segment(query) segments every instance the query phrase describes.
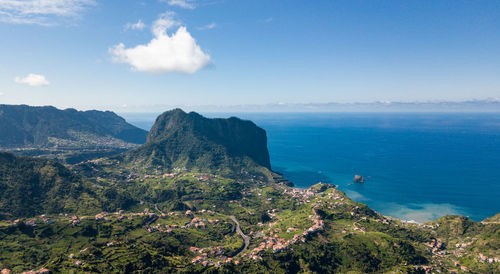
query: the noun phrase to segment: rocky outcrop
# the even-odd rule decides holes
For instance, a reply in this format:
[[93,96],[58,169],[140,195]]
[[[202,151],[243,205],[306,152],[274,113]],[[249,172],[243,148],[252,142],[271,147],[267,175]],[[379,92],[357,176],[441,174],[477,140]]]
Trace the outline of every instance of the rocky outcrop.
[[210,171],[226,169],[237,170],[253,165],[260,166],[270,169],[270,161],[267,146],[267,133],[252,122],[233,117],[226,119],[212,119],[206,118],[195,112],[186,113],[180,109],[175,109],[161,114],[157,119],[147,137],[147,143],[125,154],[125,161],[140,161],[144,164],[157,167],[170,168],[178,167],[203,171]]
[[328,189],[332,188],[336,188],[336,186],[335,185],[322,182],[318,182],[318,183],[308,188],[312,191],[316,193],[321,193],[327,190]]
[[364,177],[360,175],[355,175],[353,181],[357,183],[364,183],[365,181]]

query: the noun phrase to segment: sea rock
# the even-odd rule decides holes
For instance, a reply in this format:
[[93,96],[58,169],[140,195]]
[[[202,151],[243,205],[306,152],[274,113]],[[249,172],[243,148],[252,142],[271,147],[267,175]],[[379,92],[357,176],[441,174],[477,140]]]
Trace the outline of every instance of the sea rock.
[[365,181],[364,177],[360,175],[355,175],[353,181],[357,183],[364,183]]

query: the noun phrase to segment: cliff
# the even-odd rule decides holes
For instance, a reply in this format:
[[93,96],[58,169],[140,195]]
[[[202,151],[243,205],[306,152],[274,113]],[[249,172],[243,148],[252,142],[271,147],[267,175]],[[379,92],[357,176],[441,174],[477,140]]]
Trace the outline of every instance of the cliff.
[[206,118],[194,112],[187,113],[179,109],[175,109],[161,114],[157,119],[148,135],[146,144],[124,154],[124,160],[151,166],[160,166],[164,168],[184,168],[204,171],[225,170],[223,169],[239,170],[246,167],[259,166],[271,169],[267,143],[266,132],[250,121],[246,121],[233,117],[226,119],[212,119]]

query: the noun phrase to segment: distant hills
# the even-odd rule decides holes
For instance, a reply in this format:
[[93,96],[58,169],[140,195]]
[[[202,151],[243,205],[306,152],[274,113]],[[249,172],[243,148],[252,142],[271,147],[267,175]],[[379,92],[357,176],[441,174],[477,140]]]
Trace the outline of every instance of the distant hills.
[[[381,215],[363,204],[353,201],[333,185],[319,183],[307,189],[292,188],[281,175],[271,172],[265,131],[251,122],[238,119],[208,119],[196,113],[174,109],[159,116],[147,137],[147,142],[119,155],[98,158],[72,165],[42,158],[22,157],[0,151],[0,269],[4,272],[20,273],[32,270],[37,273],[121,273],[150,272],[223,273],[439,273],[499,273],[500,224],[498,215],[477,223],[462,216],[447,216],[425,224],[414,224]],[[39,125],[59,124],[58,134],[64,134],[71,125],[50,117]],[[40,126],[40,132],[49,132],[49,139],[55,134],[48,127]],[[100,124],[114,114],[94,114],[106,117],[94,123]],[[23,128],[29,129],[33,122],[28,120]],[[93,134],[105,131],[100,129],[94,129]]]
[[153,167],[160,166],[164,168],[186,168],[190,170],[211,171],[230,169],[234,170],[251,166],[261,166],[271,170],[267,141],[266,132],[250,121],[245,121],[234,117],[227,119],[208,119],[194,112],[187,113],[179,109],[176,109],[160,114],[148,135],[146,144],[123,154],[122,158],[126,161]]
[[0,149],[22,155],[39,156],[58,159],[62,162],[73,163],[98,157],[112,155],[127,150],[145,142],[147,132],[128,123],[121,117],[110,111],[78,111],[74,109],[61,110],[51,106],[37,107],[22,105],[0,105]]
[[57,140],[80,141],[84,141],[85,135],[91,135],[99,137],[107,137],[116,139],[124,142],[138,144],[145,143],[147,132],[132,125],[127,123],[124,119],[112,112],[108,111],[78,111],[74,109],[69,109],[61,110],[51,106],[37,107],[22,105],[0,105],[0,130],[3,134],[0,135],[0,146],[25,146],[36,145],[40,146],[53,145],[57,145]]
[[[191,105],[183,107],[184,109],[210,113],[211,112],[241,113],[252,112],[270,113],[283,112],[287,113],[292,112],[392,112],[462,112],[496,113],[500,112],[500,99],[496,98],[488,98],[490,99],[478,100],[456,101],[387,101],[365,102],[355,102],[343,103],[337,102],[315,103],[290,103],[284,102],[264,104],[221,105]],[[157,112],[173,107],[166,105],[152,105],[150,106],[128,106],[126,111],[133,112]]]

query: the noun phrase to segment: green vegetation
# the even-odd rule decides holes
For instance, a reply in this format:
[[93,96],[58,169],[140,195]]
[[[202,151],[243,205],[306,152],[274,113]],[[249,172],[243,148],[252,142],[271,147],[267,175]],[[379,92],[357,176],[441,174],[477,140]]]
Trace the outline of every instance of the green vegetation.
[[243,167],[248,171],[262,167],[270,169],[270,162],[267,147],[267,139],[265,131],[249,121],[244,121],[237,118],[221,119],[208,119],[194,112],[186,113],[179,109],[175,109],[164,113],[158,117],[148,136],[148,140],[146,144],[118,157],[119,161],[131,163],[135,166],[150,167],[155,168],[159,166],[166,171],[176,168],[186,168],[193,171],[206,172],[216,172],[226,174],[236,171],[240,172]]
[[0,105],[0,149],[12,152],[20,155],[35,156],[42,156],[48,158],[53,158],[66,163],[75,163],[94,158],[113,155],[127,150],[145,142],[147,132],[129,124],[121,117],[112,112],[92,111],[79,111],[72,109],[59,110],[53,107],[34,107],[23,105]]
[[[145,145],[122,155],[96,159],[66,167],[52,160],[19,157],[6,153],[0,153],[0,267],[17,272],[48,269],[53,272],[70,273],[95,272],[99,273],[150,272],[227,273],[244,272],[267,273],[386,273],[464,272],[487,273],[500,272],[500,225],[498,215],[478,223],[461,216],[447,216],[425,224],[408,223],[381,215],[363,204],[352,201],[333,185],[319,183],[307,189],[296,189],[286,180],[262,164],[268,161],[267,150],[261,147],[266,138],[254,124],[233,118],[226,120],[210,120],[195,114],[174,110],[159,117]],[[257,137],[255,144],[239,135]],[[239,150],[235,148],[239,142],[246,142]]]
[[60,164],[52,160],[38,159],[23,157],[16,157],[12,154],[0,152],[0,219],[23,217],[28,217],[45,213],[80,212],[97,211],[100,205],[94,205],[96,202],[93,194],[89,192],[82,180],[75,174]]

